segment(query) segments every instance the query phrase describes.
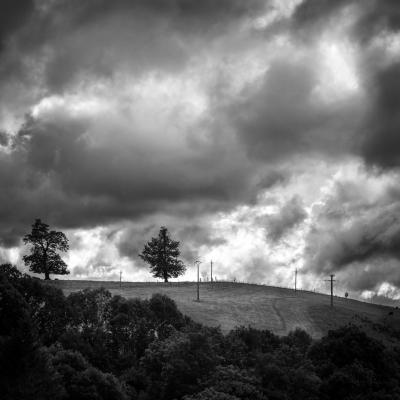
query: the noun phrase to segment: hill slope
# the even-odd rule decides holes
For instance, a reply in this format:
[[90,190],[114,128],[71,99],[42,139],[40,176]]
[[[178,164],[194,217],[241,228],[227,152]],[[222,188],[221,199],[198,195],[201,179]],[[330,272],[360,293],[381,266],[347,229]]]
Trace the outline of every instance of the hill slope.
[[180,310],[197,322],[210,326],[220,326],[223,332],[227,332],[238,325],[250,326],[260,329],[268,329],[277,334],[283,335],[298,327],[303,329],[316,338],[321,336],[329,330],[351,322],[360,325],[369,330],[374,332],[377,323],[391,326],[396,328],[400,326],[400,310],[385,306],[366,303],[354,300],[335,297],[335,305],[331,309],[329,296],[310,292],[300,291],[296,294],[293,290],[259,285],[220,282],[216,283],[201,283],[200,288],[200,302],[193,301],[196,297],[196,284],[188,282],[182,283],[134,283],[124,282],[121,289],[118,282],[78,281],[57,280],[50,283],[61,288],[65,294],[88,287],[94,288],[103,286],[113,293],[128,298],[148,298],[155,293],[163,293],[175,300]]

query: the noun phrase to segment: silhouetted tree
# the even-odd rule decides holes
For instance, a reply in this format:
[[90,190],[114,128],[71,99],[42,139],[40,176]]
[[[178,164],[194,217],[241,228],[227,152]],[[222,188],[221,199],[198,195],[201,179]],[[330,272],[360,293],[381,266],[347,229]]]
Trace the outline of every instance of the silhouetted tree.
[[0,265],[0,274],[1,274],[5,275],[7,279],[11,282],[18,282],[18,280],[22,277],[22,273],[17,269],[17,267],[9,263],[5,263]]
[[167,283],[169,278],[175,278],[184,273],[186,268],[182,261],[178,259],[180,254],[179,245],[179,241],[175,241],[170,238],[168,231],[166,227],[161,227],[157,238],[152,238],[145,246],[142,252],[139,256],[150,265],[150,269],[154,277],[163,279]]
[[69,249],[68,240],[63,232],[49,231],[49,225],[43,223],[40,219],[36,219],[34,225],[33,223],[31,233],[25,235],[23,239],[24,243],[30,245],[30,255],[25,255],[23,258],[25,265],[29,266],[30,271],[37,273],[44,273],[46,281],[50,279],[50,273],[55,274],[69,274],[66,263],[61,258],[57,251],[66,251]]

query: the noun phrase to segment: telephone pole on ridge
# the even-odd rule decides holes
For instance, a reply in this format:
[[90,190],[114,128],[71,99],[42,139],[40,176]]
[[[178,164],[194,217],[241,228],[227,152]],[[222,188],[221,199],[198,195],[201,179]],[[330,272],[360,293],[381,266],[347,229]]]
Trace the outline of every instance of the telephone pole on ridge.
[[197,297],[196,301],[200,301],[199,289],[200,287],[199,283],[200,281],[200,277],[199,266],[201,262],[202,261],[197,260],[193,263],[196,265],[197,263]]
[[122,286],[122,272],[120,269],[120,290]]
[[213,262],[211,259],[210,265],[211,269],[210,274],[211,279],[210,279],[212,284],[213,280]]
[[295,272],[295,293],[297,293],[297,274],[298,272],[296,267]]
[[337,281],[333,279],[335,275],[333,274],[331,274],[329,280],[325,280],[326,282],[330,282],[331,293],[330,298],[331,296],[330,300],[330,304],[332,308],[333,306],[333,282]]

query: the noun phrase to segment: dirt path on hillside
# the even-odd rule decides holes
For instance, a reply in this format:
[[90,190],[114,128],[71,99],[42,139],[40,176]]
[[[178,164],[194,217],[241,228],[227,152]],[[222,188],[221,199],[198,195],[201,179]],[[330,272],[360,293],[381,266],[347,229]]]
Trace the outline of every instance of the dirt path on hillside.
[[278,298],[274,298],[272,302],[272,308],[280,321],[282,326],[282,331],[285,332],[286,332],[286,323],[279,309],[276,304],[278,300],[281,300]]

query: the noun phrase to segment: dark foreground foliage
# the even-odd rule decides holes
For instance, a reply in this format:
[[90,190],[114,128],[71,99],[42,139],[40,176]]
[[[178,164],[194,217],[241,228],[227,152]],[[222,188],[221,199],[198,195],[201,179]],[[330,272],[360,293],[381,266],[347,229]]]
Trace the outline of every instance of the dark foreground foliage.
[[387,348],[380,342],[369,337],[355,326],[349,326],[331,332],[320,340],[314,342],[306,332],[297,330],[284,337],[278,337],[270,332],[241,327],[224,336],[219,329],[207,328],[195,323],[181,314],[172,300],[158,293],[148,300],[127,300],[119,296],[113,296],[105,289],[85,290],[65,297],[60,290],[27,276],[22,276],[13,266],[0,266],[0,396],[2,400],[19,399],[123,400],[127,399],[150,400],[176,399],[191,400],[321,400],[387,400],[400,398],[400,348]]

